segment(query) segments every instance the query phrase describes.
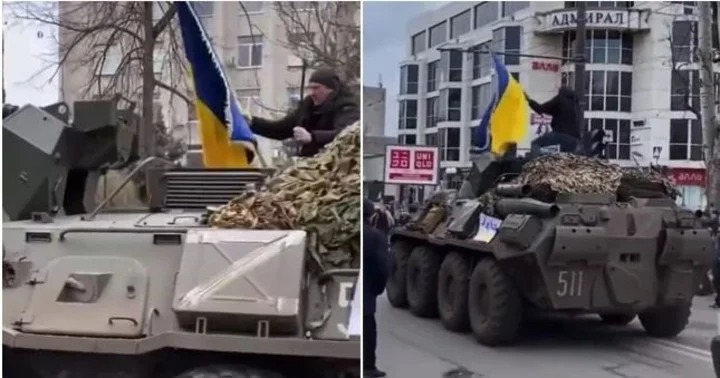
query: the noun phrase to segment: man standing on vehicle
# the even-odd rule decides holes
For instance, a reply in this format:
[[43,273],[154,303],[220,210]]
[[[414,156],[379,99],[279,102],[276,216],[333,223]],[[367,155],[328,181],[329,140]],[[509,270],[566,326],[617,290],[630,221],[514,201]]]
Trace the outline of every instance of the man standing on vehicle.
[[250,128],[254,133],[270,139],[281,140],[292,138],[300,147],[298,156],[307,157],[315,155],[327,144],[332,141],[341,130],[360,119],[360,110],[358,98],[339,78],[331,69],[322,68],[313,72],[306,87],[309,93],[296,108],[283,118],[278,120],[270,120],[258,117],[249,117]]
[[377,333],[377,326],[375,316],[377,297],[384,292],[389,273],[389,259],[387,238],[383,233],[372,226],[370,220],[375,211],[374,204],[367,199],[363,199],[363,232],[363,263],[362,267],[363,275],[363,350],[363,377],[372,378],[386,377],[386,373],[378,369],[376,363]]
[[581,139],[580,127],[583,125],[578,125],[578,115],[581,111],[577,96],[573,90],[565,87],[561,87],[557,95],[550,100],[542,104],[535,101],[525,94],[529,104],[532,110],[539,114],[546,114],[552,116],[551,126],[551,132],[545,134],[539,137],[532,142],[532,149],[536,150],[542,147],[556,145],[560,145],[561,152],[575,152]]

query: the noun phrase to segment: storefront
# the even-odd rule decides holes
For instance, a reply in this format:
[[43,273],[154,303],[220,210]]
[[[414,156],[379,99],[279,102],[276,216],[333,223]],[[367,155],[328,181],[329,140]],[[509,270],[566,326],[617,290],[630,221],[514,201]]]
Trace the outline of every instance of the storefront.
[[705,193],[706,183],[706,170],[702,168],[671,168],[670,171],[672,181],[680,193],[682,197],[677,199],[677,204],[686,208],[693,210],[704,210],[707,202]]

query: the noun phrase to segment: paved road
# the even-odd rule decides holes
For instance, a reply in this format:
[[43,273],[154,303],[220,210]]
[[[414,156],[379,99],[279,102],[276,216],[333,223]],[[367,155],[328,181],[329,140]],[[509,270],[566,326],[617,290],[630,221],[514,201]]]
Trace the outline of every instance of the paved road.
[[499,348],[488,348],[477,344],[470,334],[458,334],[445,331],[439,321],[416,318],[406,311],[393,308],[382,296],[378,301],[378,366],[388,372],[388,378],[605,378],[714,378],[709,350],[710,340],[716,332],[717,311],[710,308],[710,297],[696,297],[690,325],[681,336],[671,341],[659,341],[646,337],[637,321],[626,327],[612,327],[600,324],[596,317],[538,319],[530,325],[523,341],[516,346]]

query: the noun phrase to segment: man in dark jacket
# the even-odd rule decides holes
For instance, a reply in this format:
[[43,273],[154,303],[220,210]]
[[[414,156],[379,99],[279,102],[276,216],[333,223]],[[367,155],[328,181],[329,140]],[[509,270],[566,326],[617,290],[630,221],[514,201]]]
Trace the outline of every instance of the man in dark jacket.
[[275,140],[284,140],[292,137],[301,146],[298,155],[304,157],[313,156],[327,144],[332,141],[341,130],[360,119],[360,110],[358,98],[343,84],[335,73],[328,69],[318,69],[310,77],[307,88],[309,95],[301,101],[298,107],[283,118],[275,121],[254,117],[250,120],[250,127],[253,133]]
[[561,152],[575,152],[581,139],[580,127],[583,125],[578,125],[578,116],[581,111],[578,99],[574,91],[565,87],[561,87],[557,95],[550,100],[542,104],[533,100],[526,95],[527,99],[532,110],[540,114],[546,114],[552,116],[551,127],[552,131],[538,138],[532,142],[533,149],[538,149],[542,147],[554,145],[560,145]]
[[364,222],[363,229],[363,263],[362,267],[363,275],[363,352],[364,377],[378,378],[387,376],[384,372],[379,370],[376,365],[377,327],[375,318],[376,304],[376,298],[384,292],[389,273],[389,259],[387,243],[387,239],[384,234],[370,225],[370,219],[374,213],[374,204],[365,198],[363,204],[363,218]]

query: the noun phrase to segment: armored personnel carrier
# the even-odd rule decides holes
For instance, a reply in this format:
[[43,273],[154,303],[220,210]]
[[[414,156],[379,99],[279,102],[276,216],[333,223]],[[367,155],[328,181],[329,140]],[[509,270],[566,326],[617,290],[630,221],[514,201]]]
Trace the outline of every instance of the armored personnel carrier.
[[[359,376],[360,336],[349,331],[350,305],[358,270],[337,270],[314,274],[306,269],[306,234],[302,231],[218,230],[207,226],[208,206],[221,205],[250,186],[264,183],[267,171],[178,169],[155,157],[136,162],[138,117],[129,109],[119,109],[116,100],[75,102],[72,123],[68,105],[62,103],[43,108],[28,105],[15,110],[4,119],[3,209],[8,222],[3,223],[3,377],[336,377]],[[106,209],[107,203],[122,189],[122,185],[97,205],[92,204],[94,181],[107,166],[117,167],[137,164],[123,184],[139,173],[148,175],[148,210]]]
[[657,337],[673,337],[682,332],[688,322],[694,290],[694,273],[706,271],[712,260],[712,237],[700,214],[681,209],[670,196],[643,196],[641,191],[621,199],[616,193],[590,194],[556,193],[551,199],[534,197],[535,189],[523,182],[511,183],[527,163],[527,159],[508,156],[482,166],[478,163],[460,192],[444,191],[436,192],[420,215],[391,235],[391,247],[394,265],[387,289],[388,299],[394,307],[408,307],[413,314],[422,317],[438,317],[448,330],[460,332],[470,330],[481,344],[492,346],[517,342],[525,316],[535,312],[560,312],[570,314],[597,314],[607,324],[626,325],[638,317],[647,334]]

